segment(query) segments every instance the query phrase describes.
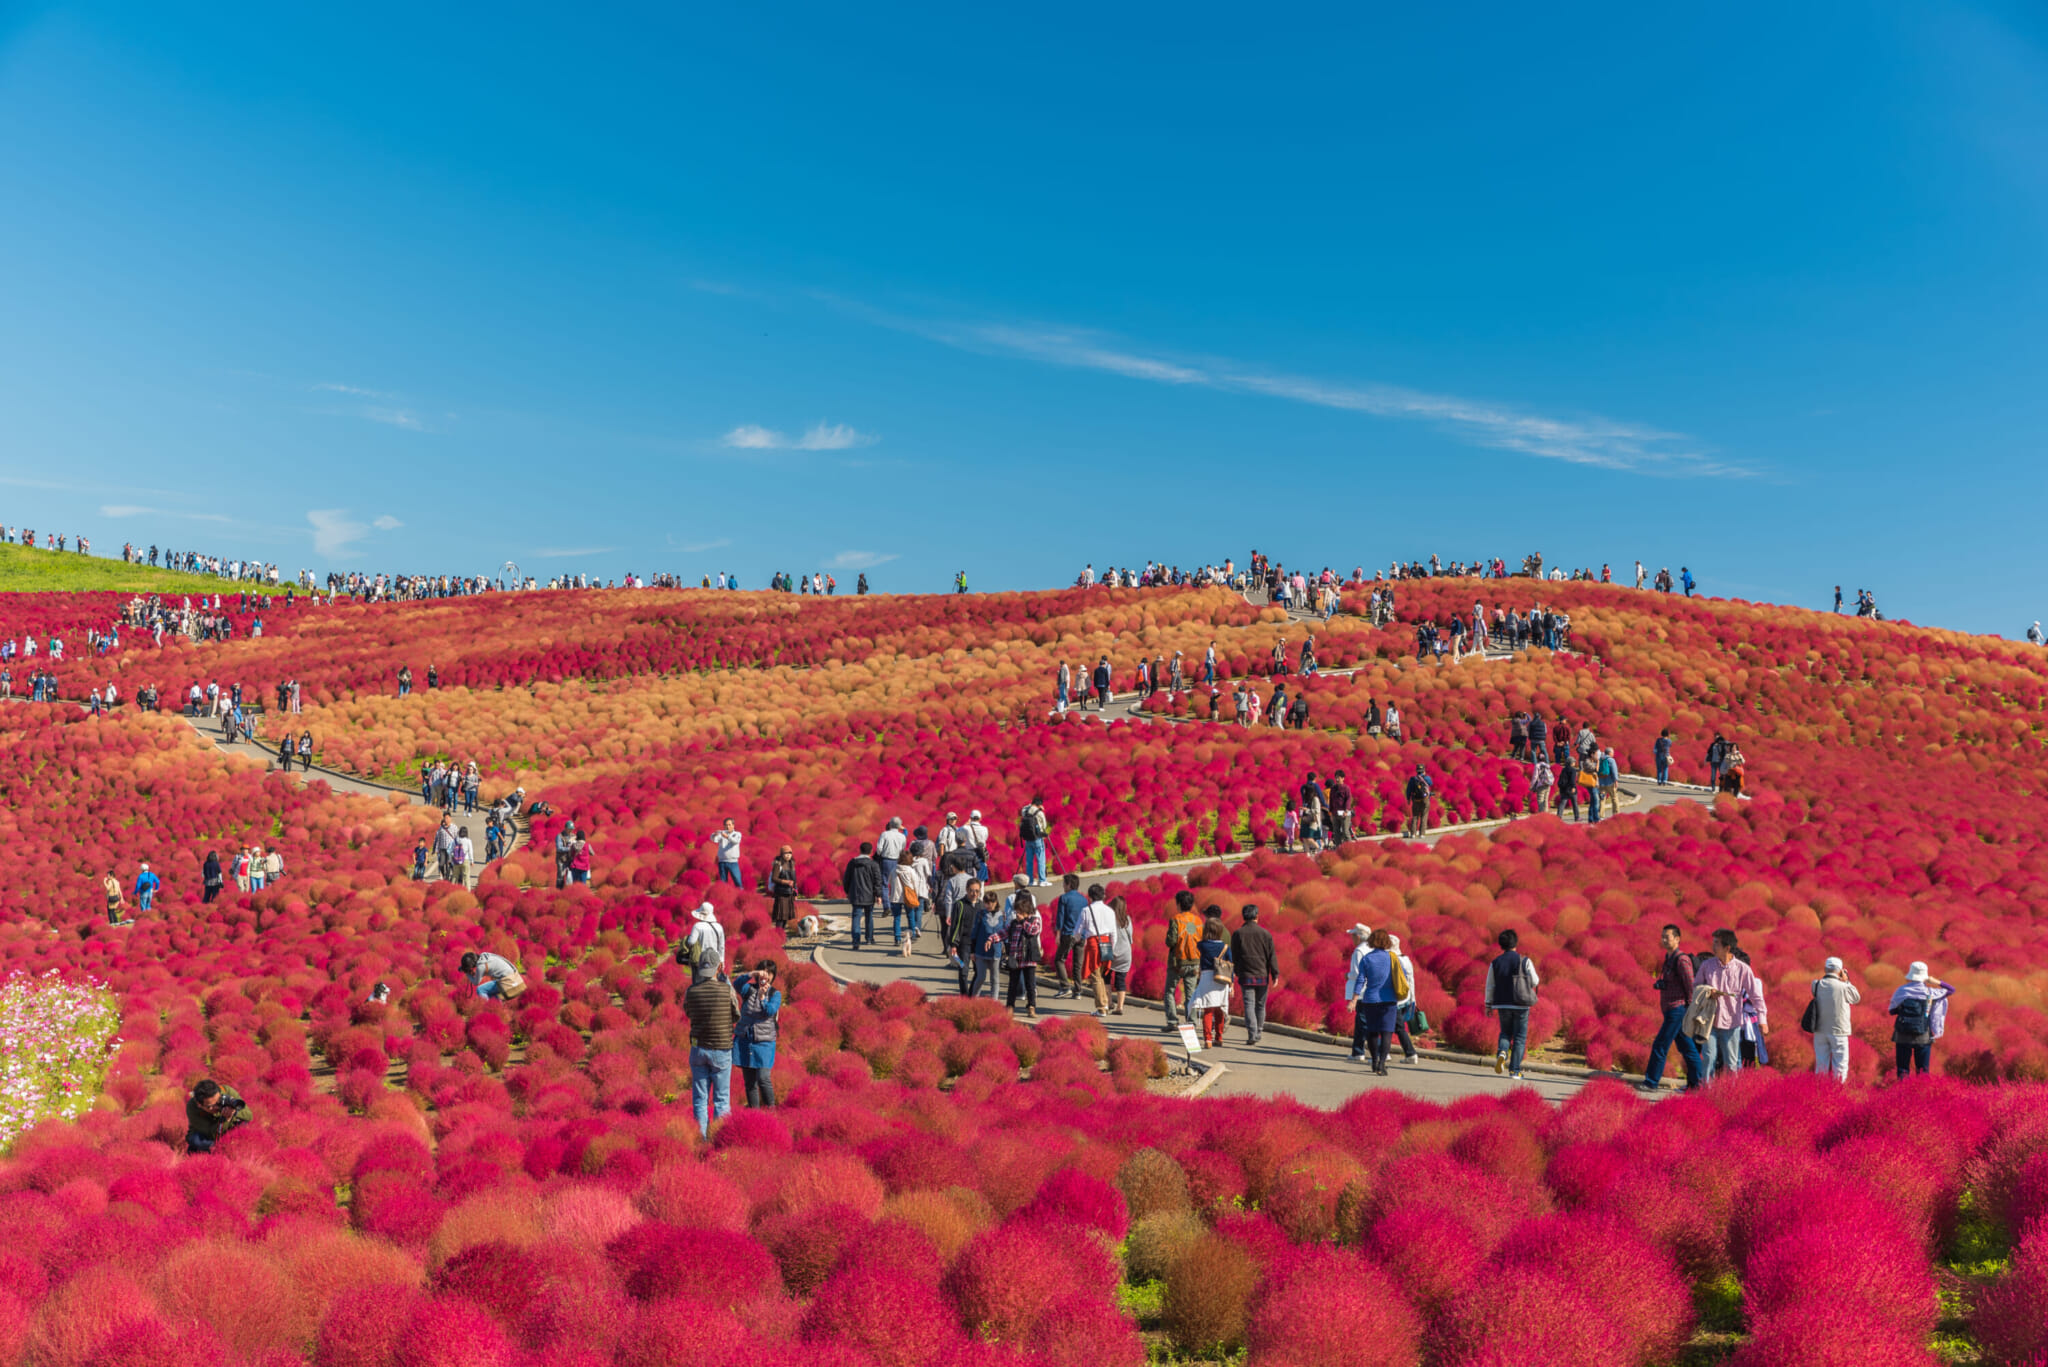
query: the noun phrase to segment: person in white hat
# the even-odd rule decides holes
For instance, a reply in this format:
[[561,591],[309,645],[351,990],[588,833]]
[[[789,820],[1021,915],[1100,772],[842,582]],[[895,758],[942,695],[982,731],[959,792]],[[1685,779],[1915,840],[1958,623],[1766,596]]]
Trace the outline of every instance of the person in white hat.
[[989,833],[982,820],[982,814],[978,808],[970,811],[968,820],[960,827],[960,838],[962,846],[973,850],[976,858],[976,878],[985,884],[989,881],[988,855]]
[[1930,1071],[1932,1042],[1944,1034],[1948,1000],[1956,991],[1952,985],[1931,978],[1925,962],[1915,961],[1909,965],[1905,981],[1893,992],[1888,1011],[1894,1019],[1893,1037],[1897,1078],[1904,1079],[1911,1071],[1924,1075]]
[[685,963],[691,965],[699,963],[708,951],[721,977],[725,974],[726,934],[711,903],[705,902],[692,912],[693,924],[686,938],[685,947],[688,952],[682,958]]
[[1823,976],[1813,982],[1814,1018],[1813,1040],[1816,1073],[1832,1075],[1837,1081],[1846,1083],[1851,1029],[1851,1007],[1861,1001],[1859,991],[1847,978],[1843,960],[1830,956],[1824,961]]

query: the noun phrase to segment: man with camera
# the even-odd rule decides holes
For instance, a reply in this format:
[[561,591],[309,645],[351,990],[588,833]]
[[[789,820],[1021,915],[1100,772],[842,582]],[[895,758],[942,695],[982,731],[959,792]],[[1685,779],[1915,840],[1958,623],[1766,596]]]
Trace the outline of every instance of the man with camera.
[[210,1153],[223,1134],[253,1119],[248,1106],[233,1088],[224,1086],[209,1078],[196,1083],[186,1102],[188,1128],[187,1153]]

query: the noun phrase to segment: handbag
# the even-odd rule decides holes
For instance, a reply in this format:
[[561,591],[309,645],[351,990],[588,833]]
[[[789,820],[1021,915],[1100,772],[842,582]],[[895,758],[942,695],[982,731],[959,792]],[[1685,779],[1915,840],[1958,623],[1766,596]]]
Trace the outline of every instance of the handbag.
[[1809,1001],[1803,1012],[1799,1022],[1800,1029],[1807,1034],[1814,1034],[1817,1030],[1819,1019],[1816,984],[1814,989],[1815,995]]
[[1213,981],[1220,986],[1229,986],[1233,981],[1234,969],[1230,960],[1220,958],[1213,967],[1212,972]]

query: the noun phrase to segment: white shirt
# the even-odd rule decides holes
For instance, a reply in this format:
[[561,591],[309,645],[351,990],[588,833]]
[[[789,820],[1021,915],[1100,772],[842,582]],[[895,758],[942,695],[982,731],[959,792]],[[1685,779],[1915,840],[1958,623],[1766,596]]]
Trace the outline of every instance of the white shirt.
[[1095,937],[1114,936],[1116,932],[1116,919],[1114,909],[1100,900],[1091,903],[1088,909],[1089,923],[1089,933]]
[[702,951],[708,948],[715,951],[720,969],[725,968],[726,936],[721,924],[714,921],[694,921],[685,943],[693,949],[690,957],[693,963]]
[[883,832],[876,841],[875,855],[879,859],[899,859],[907,845],[907,837],[901,829],[891,828]]
[[725,863],[738,863],[743,833],[736,830],[730,831],[721,830],[714,835],[714,840],[718,847],[718,861]]
[[961,834],[961,843],[967,847],[979,850],[987,847],[988,839],[987,828],[980,823],[971,821],[959,827]]
[[950,853],[959,848],[961,841],[961,832],[958,826],[949,825],[942,827],[937,838],[937,843],[941,854]]

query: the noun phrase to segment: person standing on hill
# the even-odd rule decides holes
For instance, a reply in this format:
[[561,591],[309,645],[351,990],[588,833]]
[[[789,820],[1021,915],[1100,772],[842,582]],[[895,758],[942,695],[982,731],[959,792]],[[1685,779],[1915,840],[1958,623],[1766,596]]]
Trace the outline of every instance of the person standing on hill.
[[1112,674],[1108,658],[1104,654],[1092,673],[1092,681],[1097,698],[1098,710],[1103,711],[1107,709],[1110,699],[1112,683]]
[[723,822],[719,831],[714,834],[713,841],[716,847],[716,882],[729,884],[737,888],[743,886],[739,863],[743,834],[736,829],[735,821],[728,817]]
[[1833,1076],[1838,1082],[1847,1082],[1851,1028],[1851,1008],[1860,1001],[1860,994],[1847,978],[1841,958],[1831,957],[1825,960],[1822,977],[1813,983],[1814,1017],[1813,1041],[1816,1073]]
[[1501,930],[1496,942],[1501,951],[1489,964],[1484,987],[1484,1010],[1495,1013],[1500,1027],[1495,1064],[1496,1074],[1505,1071],[1513,1080],[1520,1080],[1527,1044],[1530,1012],[1536,1002],[1540,981],[1534,961],[1518,952],[1518,932],[1512,928]]
[[1718,790],[1720,786],[1722,770],[1730,748],[1730,744],[1721,733],[1717,732],[1709,746],[1705,756],[1705,761],[1709,771],[1711,789]]
[[1671,1046],[1677,1046],[1686,1075],[1688,1091],[1700,1085],[1700,1057],[1693,1041],[1682,1029],[1695,982],[1695,970],[1693,958],[1680,950],[1681,932],[1677,925],[1668,923],[1661,928],[1660,939],[1663,959],[1653,984],[1657,992],[1662,1023],[1650,1050],[1643,1083],[1638,1084],[1638,1090],[1654,1092],[1659,1089]]
[[1748,963],[1738,955],[1736,933],[1724,927],[1713,932],[1711,956],[1697,968],[1696,982],[1712,991],[1715,1007],[1701,1070],[1703,1083],[1711,1080],[1717,1071],[1738,1072],[1743,1066],[1741,1043],[1747,1021],[1754,1017],[1760,1034],[1769,1032],[1767,1008],[1761,984]]
[[1673,745],[1670,728],[1664,727],[1654,746],[1656,769],[1656,780],[1659,786],[1669,785],[1670,775],[1670,761]]
[[1268,993],[1280,984],[1277,966],[1277,945],[1271,933],[1258,924],[1259,906],[1246,903],[1241,909],[1242,924],[1231,936],[1229,957],[1234,967],[1235,979],[1242,993],[1244,1019],[1248,1045],[1258,1045],[1265,1026]]
[[1407,781],[1404,789],[1409,811],[1409,819],[1403,835],[1413,838],[1419,838],[1427,833],[1429,826],[1429,805],[1433,790],[1433,783],[1423,766],[1418,764],[1414,773]]
[[161,879],[150,867],[147,862],[143,862],[135,881],[134,890],[139,910],[145,914],[153,910],[153,899],[161,884]]
[[693,985],[685,992],[683,1006],[690,1025],[690,1062],[693,1112],[700,1134],[708,1134],[710,1120],[724,1118],[730,1112],[730,1088],[734,1040],[740,1009],[733,987],[719,974],[720,963],[711,950],[704,950],[693,963]]
[[1059,713],[1064,714],[1069,707],[1072,676],[1071,666],[1062,659],[1056,674],[1056,708]]
[[842,886],[849,900],[852,946],[856,950],[861,946],[863,929],[871,948],[875,942],[873,915],[875,906],[883,891],[883,877],[880,865],[873,855],[873,843],[862,841],[856,856],[847,864],[842,874]]
[[1904,1080],[1910,1071],[1923,1075],[1930,1071],[1932,1042],[1944,1034],[1948,1002],[1956,990],[1952,985],[1931,979],[1927,964],[1915,960],[1908,968],[1905,982],[1893,992],[1888,1011],[1894,1019],[1893,1037],[1897,1078]]
[[795,918],[797,894],[797,874],[792,847],[786,844],[781,847],[772,864],[769,876],[769,890],[772,900],[771,919],[776,928],[785,930]]
[[1328,795],[1329,809],[1333,825],[1332,837],[1337,844],[1347,843],[1355,839],[1354,828],[1355,800],[1345,780],[1345,774],[1341,769],[1333,773]]

